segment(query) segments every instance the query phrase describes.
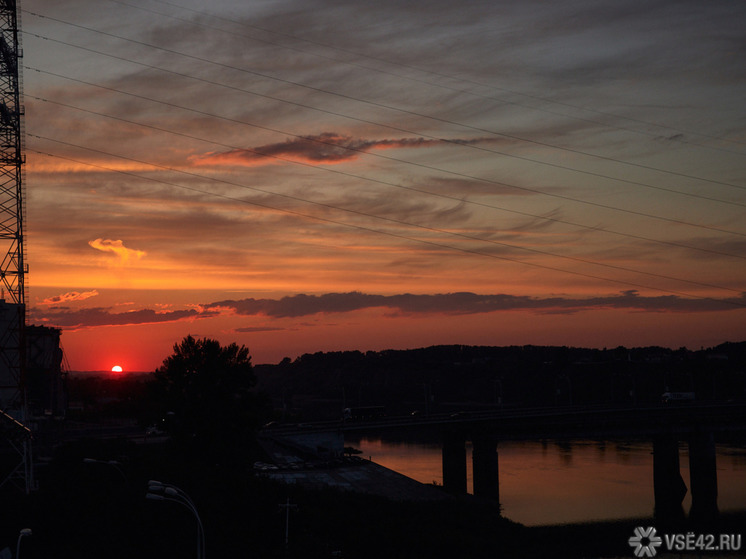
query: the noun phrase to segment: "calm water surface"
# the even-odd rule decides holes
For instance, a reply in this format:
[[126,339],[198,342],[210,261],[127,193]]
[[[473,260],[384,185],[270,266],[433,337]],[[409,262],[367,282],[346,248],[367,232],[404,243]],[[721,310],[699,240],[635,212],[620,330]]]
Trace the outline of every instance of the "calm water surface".
[[[654,503],[652,443],[611,441],[523,441],[499,443],[500,500],[506,517],[526,525],[540,525],[652,516]],[[364,457],[424,483],[442,483],[441,448],[436,444],[394,442],[366,438],[348,442],[362,451]],[[717,445],[718,492],[718,503],[721,511],[746,509],[746,446]],[[680,468],[683,479],[689,487],[688,448],[683,443],[680,448]],[[468,491],[472,491],[471,466],[471,448],[467,445]],[[689,511],[691,499],[688,493],[684,503],[684,510]]]

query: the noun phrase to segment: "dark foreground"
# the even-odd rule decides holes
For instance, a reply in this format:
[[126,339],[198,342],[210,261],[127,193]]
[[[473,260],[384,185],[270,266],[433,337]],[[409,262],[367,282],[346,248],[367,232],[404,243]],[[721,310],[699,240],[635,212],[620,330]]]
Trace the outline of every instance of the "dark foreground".
[[[216,464],[206,456],[185,456],[167,446],[136,445],[122,441],[82,441],[59,448],[50,463],[39,471],[40,490],[28,497],[3,488],[0,515],[0,551],[7,546],[14,554],[20,529],[31,528],[33,535],[22,538],[21,551],[22,558],[147,558],[196,557],[197,530],[194,515],[176,503],[145,500],[148,480],[153,479],[176,485],[190,494],[204,522],[207,557],[399,558],[592,557],[634,557],[627,542],[636,526],[654,525],[650,518],[593,524],[527,528],[502,518],[495,504],[468,499],[419,502],[399,502],[371,495],[289,486],[259,477],[246,464]],[[746,533],[746,513],[722,516],[712,530],[728,533]],[[289,511],[289,544],[285,546],[285,504],[295,505]],[[118,461],[116,465],[84,462],[84,458]],[[676,528],[685,532],[695,527],[683,525]]]

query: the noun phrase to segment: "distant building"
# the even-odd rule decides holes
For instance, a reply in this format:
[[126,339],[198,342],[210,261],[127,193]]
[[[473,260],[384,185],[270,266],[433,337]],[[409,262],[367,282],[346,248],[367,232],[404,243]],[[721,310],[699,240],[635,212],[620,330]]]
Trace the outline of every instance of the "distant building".
[[27,398],[30,415],[34,417],[44,416],[49,417],[63,417],[67,406],[67,395],[65,387],[65,373],[62,368],[63,354],[60,344],[61,329],[43,326],[26,326],[26,344],[27,348],[26,365]]
[[[61,329],[43,326],[25,326],[25,369],[26,399],[29,416],[27,420],[36,417],[63,417],[66,407],[66,397],[62,367],[62,350],[60,346]],[[20,414],[22,403],[19,388],[21,380],[21,350],[19,340],[20,309],[19,305],[0,300],[0,409],[16,419],[21,419]]]

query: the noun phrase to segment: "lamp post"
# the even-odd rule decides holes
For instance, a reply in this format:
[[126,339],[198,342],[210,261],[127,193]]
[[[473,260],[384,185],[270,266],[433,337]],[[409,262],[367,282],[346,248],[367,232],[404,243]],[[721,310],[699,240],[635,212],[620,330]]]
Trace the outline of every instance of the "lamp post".
[[25,528],[20,531],[17,542],[16,557],[16,559],[18,559],[20,555],[20,551],[21,541],[24,536],[31,536],[32,534],[32,530],[28,528]]
[[286,552],[289,544],[289,515],[290,509],[297,510],[298,506],[290,503],[290,499],[288,496],[285,504],[280,504],[279,508],[285,510],[285,536],[284,543]]
[[205,559],[205,543],[204,530],[202,522],[195,505],[191,499],[184,491],[173,485],[153,480],[148,481],[148,492],[145,497],[150,500],[175,502],[183,506],[192,512],[196,517],[198,529],[197,534],[197,559]]

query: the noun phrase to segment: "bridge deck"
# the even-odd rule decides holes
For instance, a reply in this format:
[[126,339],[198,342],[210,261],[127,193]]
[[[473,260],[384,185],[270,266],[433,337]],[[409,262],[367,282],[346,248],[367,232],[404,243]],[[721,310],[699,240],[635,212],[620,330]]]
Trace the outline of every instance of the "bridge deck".
[[431,430],[491,433],[501,440],[574,437],[602,437],[635,436],[646,437],[658,434],[686,433],[696,430],[706,430],[716,432],[746,432],[746,403],[687,403],[642,407],[621,407],[593,406],[519,409],[494,409],[446,414],[393,416],[354,421],[347,420],[325,421],[278,427],[271,430],[272,434],[291,435],[295,433],[318,431],[341,431],[345,433],[375,433],[406,430]]

